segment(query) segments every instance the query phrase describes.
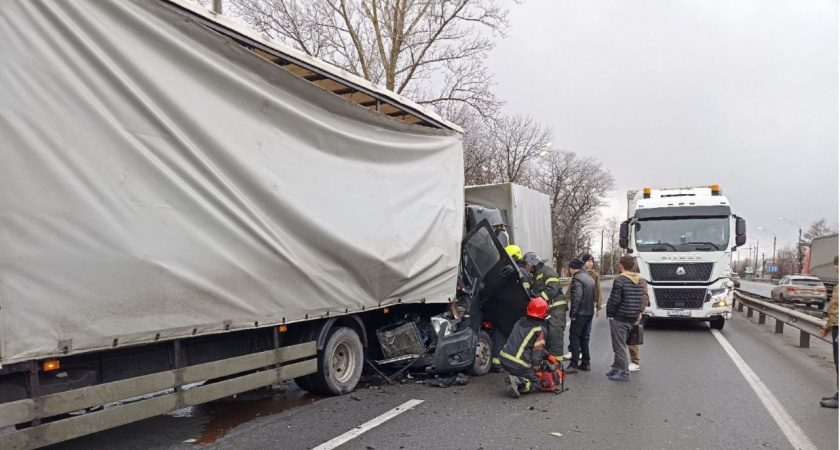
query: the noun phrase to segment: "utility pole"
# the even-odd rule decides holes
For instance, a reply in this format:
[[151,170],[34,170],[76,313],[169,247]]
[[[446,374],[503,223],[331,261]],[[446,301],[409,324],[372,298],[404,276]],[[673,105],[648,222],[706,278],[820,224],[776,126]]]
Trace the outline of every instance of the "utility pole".
[[603,267],[604,243],[604,229],[602,226],[601,241],[601,249],[600,251],[601,253],[599,261],[599,274],[603,276]]
[[783,217],[779,217],[780,220],[794,226],[798,228],[798,234],[797,257],[797,271],[800,275],[802,272],[802,256],[801,252],[802,246],[802,226],[799,224]]
[[762,276],[764,276],[766,269],[766,260],[765,255],[762,251]]
[[774,239],[773,244],[773,251],[772,264],[776,265],[775,264],[776,248],[777,236],[774,232],[763,227],[759,226],[758,229],[766,233],[773,235]]
[[223,0],[213,0],[212,7],[212,11],[216,14],[221,15],[223,14],[222,1]]

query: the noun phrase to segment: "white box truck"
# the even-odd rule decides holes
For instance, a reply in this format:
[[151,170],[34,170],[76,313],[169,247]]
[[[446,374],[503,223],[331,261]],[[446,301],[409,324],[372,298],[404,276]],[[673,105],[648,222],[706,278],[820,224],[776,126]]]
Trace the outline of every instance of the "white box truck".
[[722,329],[731,315],[733,283],[730,279],[732,251],[746,242],[746,227],[744,219],[734,215],[729,202],[718,185],[671,188],[649,188],[628,191],[628,218],[620,227],[620,246],[635,258],[641,276],[649,281],[650,305],[644,313],[650,319],[695,320],[708,321],[713,328]]
[[516,269],[486,222],[475,224],[465,236],[461,128],[402,97],[242,27],[187,0],[0,2],[0,139],[0,422],[0,449],[25,449],[43,446],[290,379],[309,391],[337,395],[355,388],[366,360],[382,357],[377,333],[400,317],[418,316],[437,325],[422,344],[430,371],[488,371],[489,355],[476,356],[476,349],[490,341],[480,328],[481,309],[502,299],[517,307],[528,302]]

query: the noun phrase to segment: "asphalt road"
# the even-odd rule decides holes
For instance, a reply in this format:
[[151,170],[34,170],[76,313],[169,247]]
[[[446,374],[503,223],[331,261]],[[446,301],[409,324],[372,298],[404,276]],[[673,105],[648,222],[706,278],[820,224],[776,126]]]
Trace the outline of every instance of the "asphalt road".
[[[424,402],[346,443],[341,449],[414,449],[437,448],[459,449],[638,448],[793,448],[785,434],[705,323],[652,323],[646,330],[641,367],[628,383],[611,382],[605,376],[612,361],[607,320],[596,319],[592,334],[593,372],[568,375],[570,391],[559,395],[538,393],[515,400],[505,396],[502,375],[495,374],[473,379],[464,387],[437,388],[414,384],[359,389],[351,395],[335,398],[318,399],[281,386],[207,404],[56,445],[54,449],[194,449],[200,444],[202,449],[311,449],[415,398]],[[784,335],[773,335],[773,325],[760,325],[737,312],[721,333],[813,444],[818,449],[838,448],[838,411],[819,407],[819,398],[837,390],[829,344],[813,341],[811,349],[797,349],[798,334],[789,329]],[[605,295],[610,284],[604,283]]]

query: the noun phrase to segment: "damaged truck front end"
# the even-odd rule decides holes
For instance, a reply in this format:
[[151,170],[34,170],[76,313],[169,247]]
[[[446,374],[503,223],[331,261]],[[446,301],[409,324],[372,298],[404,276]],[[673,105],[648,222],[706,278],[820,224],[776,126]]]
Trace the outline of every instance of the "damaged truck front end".
[[418,369],[424,367],[426,373],[435,374],[465,372],[475,376],[483,375],[490,371],[492,348],[491,334],[494,328],[501,330],[510,329],[517,320],[524,315],[529,298],[522,284],[516,265],[509,257],[487,221],[484,220],[468,232],[462,243],[462,251],[456,302],[450,305],[450,310],[425,320],[419,317],[415,320],[401,323],[395,322],[376,331],[386,359],[377,363],[410,365]]

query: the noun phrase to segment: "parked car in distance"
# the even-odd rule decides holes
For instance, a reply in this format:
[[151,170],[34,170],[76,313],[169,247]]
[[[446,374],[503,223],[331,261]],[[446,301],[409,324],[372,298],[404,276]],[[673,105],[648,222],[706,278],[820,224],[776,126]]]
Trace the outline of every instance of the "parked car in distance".
[[807,305],[814,305],[823,310],[827,299],[827,290],[820,279],[812,276],[801,276],[791,275],[774,282],[775,285],[771,293],[772,298],[783,302],[796,303],[803,303]]

